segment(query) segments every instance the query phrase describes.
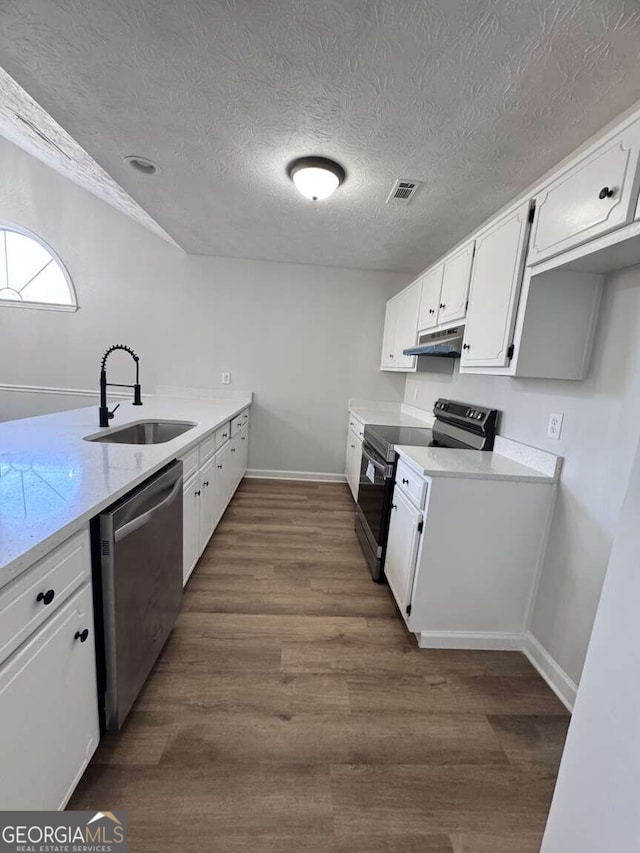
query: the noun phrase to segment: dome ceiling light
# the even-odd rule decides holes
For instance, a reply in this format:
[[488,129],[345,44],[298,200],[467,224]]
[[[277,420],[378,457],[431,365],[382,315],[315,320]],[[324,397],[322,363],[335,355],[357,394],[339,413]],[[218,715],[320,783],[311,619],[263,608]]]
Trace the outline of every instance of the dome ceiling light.
[[124,157],[125,162],[137,171],[148,176],[156,174],[159,170],[159,167],[152,161],[145,157],[134,155]]
[[344,181],[346,177],[346,172],[340,164],[327,158],[311,156],[297,159],[291,162],[287,168],[287,173],[301,194],[312,201],[316,201],[328,198]]

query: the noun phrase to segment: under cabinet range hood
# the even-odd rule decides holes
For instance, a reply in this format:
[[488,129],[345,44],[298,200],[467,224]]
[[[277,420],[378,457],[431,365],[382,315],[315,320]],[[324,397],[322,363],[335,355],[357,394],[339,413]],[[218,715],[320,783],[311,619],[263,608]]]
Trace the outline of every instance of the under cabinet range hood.
[[419,342],[416,346],[403,350],[404,355],[426,356],[450,358],[460,358],[461,354],[464,329],[464,325],[460,325],[455,327],[440,331],[420,335]]

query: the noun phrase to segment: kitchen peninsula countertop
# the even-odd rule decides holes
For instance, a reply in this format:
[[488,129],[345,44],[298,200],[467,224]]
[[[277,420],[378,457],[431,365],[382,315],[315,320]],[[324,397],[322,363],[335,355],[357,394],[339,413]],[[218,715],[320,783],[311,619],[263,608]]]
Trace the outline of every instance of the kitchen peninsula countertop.
[[[86,525],[89,520],[177,457],[182,455],[252,403],[252,394],[212,400],[170,397],[143,397],[143,407],[136,407],[130,402],[122,402],[110,426],[101,430],[98,426],[98,408],[94,406],[31,418],[0,423],[0,588],[9,582],[32,564]],[[144,420],[177,420],[193,422],[195,426],[169,442],[152,445],[133,445],[85,441],[86,437]]]

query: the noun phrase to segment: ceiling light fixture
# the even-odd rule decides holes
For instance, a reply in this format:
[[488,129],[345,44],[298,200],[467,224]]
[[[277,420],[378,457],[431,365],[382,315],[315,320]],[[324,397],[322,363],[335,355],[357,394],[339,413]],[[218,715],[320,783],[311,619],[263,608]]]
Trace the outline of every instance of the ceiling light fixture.
[[344,182],[346,175],[344,168],[338,163],[327,158],[311,156],[297,159],[291,162],[287,168],[287,173],[301,194],[312,201],[317,201],[328,197]]
[[159,170],[159,167],[149,159],[141,156],[132,155],[124,158],[125,162],[137,171],[148,176],[156,174]]

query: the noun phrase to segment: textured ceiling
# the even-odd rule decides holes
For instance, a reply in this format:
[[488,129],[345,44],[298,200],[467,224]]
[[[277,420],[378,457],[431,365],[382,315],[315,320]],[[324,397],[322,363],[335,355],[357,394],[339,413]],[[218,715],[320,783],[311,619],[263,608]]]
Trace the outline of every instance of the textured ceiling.
[[[0,6],[0,55],[5,68],[185,250],[197,253],[413,272],[424,267],[640,96],[640,4],[635,0],[243,0],[6,0]],[[316,153],[337,159],[347,168],[348,180],[329,201],[314,205],[297,194],[284,171],[291,157]],[[409,207],[392,207],[384,201],[397,176],[426,182]],[[145,155],[159,163],[162,173],[152,179],[137,174],[121,160],[127,154]]]
[[52,168],[74,181],[168,241],[174,242],[154,220],[95,161],[40,105],[0,67],[0,134],[44,162]]

